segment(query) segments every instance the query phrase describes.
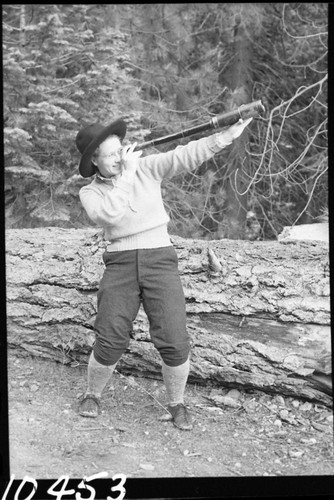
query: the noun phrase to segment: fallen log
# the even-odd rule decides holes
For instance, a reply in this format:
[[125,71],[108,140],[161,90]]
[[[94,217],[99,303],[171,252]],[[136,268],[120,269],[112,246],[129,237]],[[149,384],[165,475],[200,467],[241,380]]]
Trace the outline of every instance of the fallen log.
[[[311,400],[327,405],[331,405],[331,359],[329,261],[328,243],[320,242],[256,242],[232,240],[188,240],[173,236],[173,242],[179,257],[179,267],[186,298],[188,326],[192,341],[192,367],[189,381],[201,384],[208,382],[222,386],[264,390]],[[49,228],[6,230],[7,336],[8,347],[19,353],[47,358],[65,363],[86,362],[94,340],[93,326],[96,313],[96,294],[103,271],[102,255],[104,246],[100,231],[95,229],[64,229],[53,227]],[[150,341],[147,318],[141,309],[135,322],[130,346],[117,367],[122,372],[160,378],[160,358]]]

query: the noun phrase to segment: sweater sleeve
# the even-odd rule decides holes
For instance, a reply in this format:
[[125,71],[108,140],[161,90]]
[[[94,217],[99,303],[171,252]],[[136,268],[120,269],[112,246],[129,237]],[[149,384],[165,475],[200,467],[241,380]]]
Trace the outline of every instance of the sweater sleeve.
[[125,171],[116,181],[114,184],[104,184],[100,189],[94,181],[90,184],[81,188],[79,192],[79,196],[82,204],[90,219],[98,225],[101,226],[117,224],[122,218],[124,216],[127,209],[130,195],[131,194],[134,180],[134,176]]
[[170,178],[181,173],[194,170],[206,161],[213,157],[217,153],[232,142],[229,136],[224,137],[219,133],[190,142],[183,146],[178,146],[173,150],[163,153],[153,154],[140,159],[140,166],[145,173],[151,176],[159,182],[166,178]]

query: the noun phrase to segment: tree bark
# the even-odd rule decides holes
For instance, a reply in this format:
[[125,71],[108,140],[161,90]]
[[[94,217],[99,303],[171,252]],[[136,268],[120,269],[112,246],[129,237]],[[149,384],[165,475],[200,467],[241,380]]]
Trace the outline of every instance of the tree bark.
[[[255,242],[236,240],[188,240],[172,236],[179,259],[179,268],[186,299],[188,328],[192,343],[192,365],[189,381],[200,384],[211,383],[224,386],[250,388],[279,393],[331,404],[330,389],[319,382],[319,377],[331,377],[331,354],[328,245],[324,242]],[[6,275],[8,347],[20,353],[43,357],[62,362],[86,362],[94,340],[94,321],[96,314],[96,294],[104,268],[102,256],[104,246],[99,229],[64,229],[53,227],[33,229],[10,229],[6,231]],[[160,358],[149,337],[147,317],[141,309],[135,322],[130,347],[119,363],[119,371],[160,378]]]
[[[217,236],[232,239],[244,239],[246,228],[247,202],[247,194],[245,190],[247,183],[245,179],[244,171],[249,170],[249,156],[247,151],[248,133],[247,128],[240,138],[233,143],[229,150],[226,162],[228,169],[225,175],[225,191],[226,195],[224,215],[224,219],[218,224],[217,231]],[[252,40],[247,33],[251,28],[251,24],[248,20],[247,6],[237,5],[235,8],[240,11],[236,13],[234,30],[233,45],[234,56],[230,68],[225,72],[221,71],[221,86],[227,85],[230,89],[230,95],[227,101],[228,110],[236,108],[251,101],[252,87],[252,79],[251,75],[252,61]]]

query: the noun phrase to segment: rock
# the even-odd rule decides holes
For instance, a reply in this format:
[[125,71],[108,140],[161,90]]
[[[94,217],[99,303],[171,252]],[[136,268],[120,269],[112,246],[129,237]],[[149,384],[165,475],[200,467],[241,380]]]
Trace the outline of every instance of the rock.
[[311,403],[310,402],[306,402],[300,406],[299,410],[302,411],[310,411],[313,407]]
[[226,395],[226,397],[233,398],[231,399],[238,400],[241,396],[241,392],[236,389],[231,389]]
[[223,394],[221,389],[212,389],[210,392],[209,397],[212,398],[216,397],[217,396],[222,396]]
[[160,421],[169,421],[173,419],[171,418],[173,418],[171,414],[167,413],[164,414],[157,419]]
[[283,421],[288,423],[292,425],[297,425],[297,422],[294,416],[295,415],[290,415],[288,411],[286,410],[281,410],[280,413],[280,417]]
[[191,452],[187,449],[183,451],[183,455],[187,457],[195,457],[200,456],[203,454],[199,452]]
[[277,397],[276,395],[276,399],[275,397],[277,403],[281,406],[285,406],[285,402],[284,398],[280,395],[278,395]]
[[255,411],[258,406],[257,402],[254,400],[249,400],[251,401],[244,402],[243,407],[245,408],[246,412],[250,412]]
[[314,438],[303,438],[299,441],[304,444],[312,445],[317,443],[317,440]]
[[217,407],[208,406],[204,406],[203,409],[205,409],[207,411],[218,414],[223,414],[223,412],[221,408]]
[[302,450],[289,450],[289,452],[288,452],[290,457],[293,458],[297,458],[301,457],[304,453],[304,451]]
[[279,413],[281,418],[282,419],[286,420],[289,416],[289,414],[288,410],[284,409],[283,411],[282,409]]
[[235,399],[228,396],[215,396],[211,399],[216,403],[214,404],[222,405],[234,408],[238,408],[241,406],[240,405]]
[[153,471],[155,468],[152,464],[146,463],[142,464],[140,464],[140,468],[147,471]]

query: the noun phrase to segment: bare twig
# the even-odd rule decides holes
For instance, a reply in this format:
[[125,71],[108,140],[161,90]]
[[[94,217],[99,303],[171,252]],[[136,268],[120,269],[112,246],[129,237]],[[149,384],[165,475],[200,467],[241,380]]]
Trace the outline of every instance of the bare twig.
[[[160,406],[168,413],[170,413],[169,410],[156,399],[153,394],[152,394],[143,387],[134,379],[133,378],[133,382],[144,392],[148,395]],[[123,375],[117,370],[115,370],[120,376],[126,380],[127,380],[127,377]]]

